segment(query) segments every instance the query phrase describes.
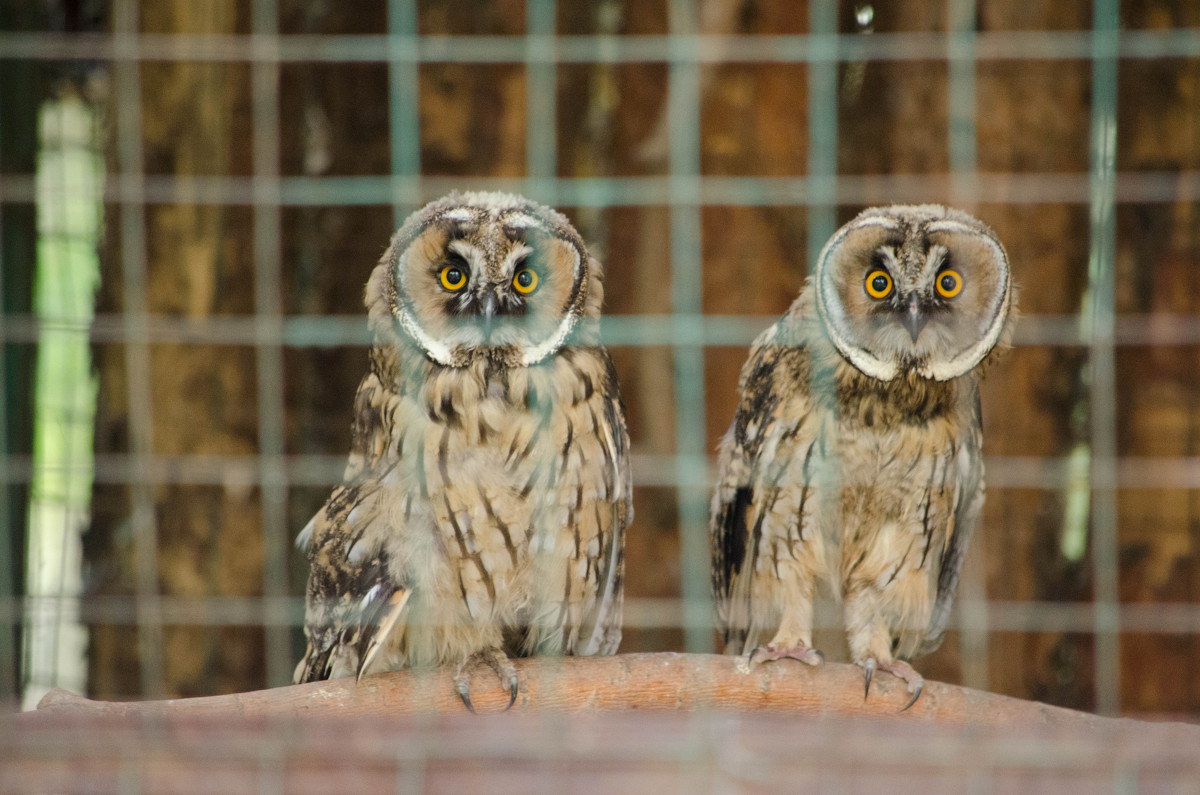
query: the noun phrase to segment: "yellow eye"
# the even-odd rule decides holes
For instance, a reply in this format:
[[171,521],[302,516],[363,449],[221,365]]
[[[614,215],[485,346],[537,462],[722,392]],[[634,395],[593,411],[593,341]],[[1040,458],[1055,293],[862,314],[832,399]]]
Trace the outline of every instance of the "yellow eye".
[[460,290],[466,285],[467,279],[467,275],[461,268],[451,265],[447,265],[440,271],[440,281],[443,287],[449,291],[456,292]]
[[870,272],[866,277],[865,288],[869,296],[876,299],[881,299],[885,298],[892,292],[893,286],[893,280],[885,270],[877,269]]
[[537,273],[533,270],[528,268],[524,268],[516,273],[513,279],[513,285],[518,292],[528,295],[535,291],[537,288],[539,280]]
[[953,298],[959,294],[963,287],[963,280],[961,276],[957,271],[951,270],[945,270],[937,277],[936,288],[938,293],[943,297],[948,299]]

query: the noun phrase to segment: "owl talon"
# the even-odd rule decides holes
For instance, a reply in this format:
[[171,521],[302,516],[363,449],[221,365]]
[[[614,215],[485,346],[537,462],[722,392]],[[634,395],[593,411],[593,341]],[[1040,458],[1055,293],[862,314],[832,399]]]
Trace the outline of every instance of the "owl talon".
[[504,654],[498,650],[489,656],[489,662],[501,680],[502,686],[509,690],[509,700],[503,711],[506,712],[512,708],[517,698],[519,690],[519,681],[515,669],[512,664]]
[[519,691],[519,681],[514,667],[505,654],[498,649],[488,649],[476,653],[459,665],[454,680],[456,691],[466,707],[472,714],[477,714],[470,698],[469,670],[477,664],[485,664],[495,672],[500,679],[502,687],[509,691],[509,701],[502,711],[506,712],[515,704]]
[[911,667],[908,663],[897,660],[885,663],[879,663],[873,658],[868,658],[856,663],[864,669],[866,684],[865,682],[864,701],[868,694],[873,675],[876,669],[890,673],[903,681],[907,684],[907,691],[913,695],[906,705],[899,712],[905,712],[916,703],[922,693],[924,681],[922,676]]
[[912,694],[912,698],[900,712],[904,712],[916,703],[923,690],[924,678],[907,663],[899,660],[895,660],[890,663],[879,665],[881,669],[887,671],[907,683],[907,691]]
[[776,648],[771,645],[757,647],[750,652],[747,659],[747,666],[754,666],[756,659],[758,664],[785,658],[792,658],[811,666],[820,666],[824,661],[824,654],[816,649],[811,648],[802,642],[798,642],[795,647],[783,649]]
[[468,678],[461,672],[461,666],[460,671],[455,678],[455,683],[456,691],[466,708],[473,714],[477,714],[472,704],[470,697],[470,687]]
[[868,658],[859,664],[864,669],[865,677],[864,701],[868,698],[870,686],[877,663],[874,658]]
[[518,682],[515,677],[514,677],[510,685],[510,699],[504,711],[506,712],[511,709],[515,702],[518,694]]

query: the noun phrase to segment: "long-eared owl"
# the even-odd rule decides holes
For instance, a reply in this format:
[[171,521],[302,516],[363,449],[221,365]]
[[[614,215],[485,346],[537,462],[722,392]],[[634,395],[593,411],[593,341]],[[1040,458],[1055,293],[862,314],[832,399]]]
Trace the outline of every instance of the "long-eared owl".
[[934,650],[942,640],[967,545],[977,524],[984,497],[979,380],[983,368],[1006,345],[1015,304],[1007,256],[995,234],[973,216],[937,205],[870,208],[842,227],[827,243],[802,293],[782,318],[757,338],[741,373],[737,413],[720,446],[719,478],[711,509],[713,580],[718,620],[728,653],[751,653],[751,661],[791,657],[816,665],[824,658],[812,646],[814,594],[823,583],[841,602],[850,655],[865,671],[867,690],[877,667],[904,679],[915,702],[923,680],[905,661]]
[[309,557],[306,627],[308,647],[294,674],[298,682],[437,664],[457,666],[457,689],[469,708],[469,668],[479,661],[492,667],[515,700],[519,684],[509,656],[614,654],[621,636],[624,531],[632,519],[628,434],[612,361],[597,341],[603,272],[565,216],[521,197],[499,193],[461,193],[432,202],[406,219],[369,279],[365,299],[374,346],[354,403],[353,443],[343,482],[297,539]]

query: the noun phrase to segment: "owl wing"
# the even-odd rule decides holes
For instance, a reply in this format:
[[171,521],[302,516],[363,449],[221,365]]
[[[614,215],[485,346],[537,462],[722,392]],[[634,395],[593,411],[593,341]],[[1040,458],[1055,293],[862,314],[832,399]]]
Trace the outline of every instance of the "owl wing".
[[796,387],[809,384],[809,354],[800,341],[785,338],[783,320],[763,333],[753,346],[739,381],[740,400],[732,423],[721,443],[718,481],[709,515],[713,589],[719,629],[723,632],[728,651],[739,652],[750,634],[755,616],[748,577],[740,576],[747,566],[754,566],[765,518],[779,514],[783,505],[792,505],[795,494],[781,500],[781,483],[797,483],[799,496],[795,512],[784,510],[797,526],[789,529],[789,543],[800,538],[800,524],[806,511],[805,500],[812,474],[810,470],[817,441],[804,419],[811,413],[809,395]]
[[375,505],[379,487],[368,478],[336,488],[325,507],[313,518],[309,548],[310,572],[307,591],[306,633],[309,646],[293,677],[297,683],[360,674],[367,668],[383,640],[400,619],[407,604],[409,591],[393,579],[381,548],[370,540],[381,528],[383,521]]
[[355,401],[354,443],[346,472],[346,482],[335,489],[328,500],[300,534],[296,545],[307,549],[310,565],[306,603],[307,652],[294,673],[296,683],[360,675],[366,670],[383,641],[403,617],[410,591],[393,579],[381,541],[385,533],[395,532],[394,517],[385,521],[379,506],[383,483],[396,464],[385,460],[389,442],[388,422],[394,419],[394,395],[372,371],[361,382]]
[[[551,653],[556,647],[563,653],[582,656],[615,654],[621,638],[624,550],[624,533],[633,517],[630,447],[623,406],[611,358],[603,348],[565,349],[559,355],[564,357],[583,397],[566,412],[566,434],[557,477],[558,493],[563,495],[565,522],[559,537],[571,550],[562,593],[545,593],[543,614],[532,619],[528,646],[531,653]],[[558,588],[559,579],[553,576],[546,579]]]
[[982,457],[982,413],[977,381],[969,380],[970,387],[961,404],[960,423],[963,433],[957,451],[959,486],[952,532],[942,556],[938,579],[937,593],[926,637],[917,651],[917,656],[927,654],[937,649],[942,643],[962,567],[970,540],[978,524],[984,500],[984,469]]

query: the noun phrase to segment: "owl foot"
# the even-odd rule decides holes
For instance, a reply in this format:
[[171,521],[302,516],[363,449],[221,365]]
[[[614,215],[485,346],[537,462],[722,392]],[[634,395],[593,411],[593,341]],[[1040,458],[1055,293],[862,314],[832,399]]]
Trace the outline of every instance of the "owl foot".
[[458,666],[454,679],[456,691],[467,709],[475,715],[476,711],[470,699],[470,683],[469,679],[470,669],[481,663],[485,664],[495,672],[500,679],[502,686],[510,692],[509,702],[503,711],[508,711],[514,705],[519,689],[518,679],[515,668],[504,653],[498,649],[492,648],[477,652]]
[[865,677],[864,700],[868,697],[871,681],[876,670],[886,671],[906,682],[908,691],[912,696],[908,703],[899,712],[907,711],[917,701],[923,689],[923,677],[911,667],[908,663],[898,660],[885,663],[878,663],[875,658],[869,657],[856,663],[864,669]]
[[813,666],[820,666],[824,661],[824,656],[819,650],[811,648],[802,642],[797,642],[796,647],[781,649],[770,645],[758,647],[751,651],[747,660],[747,666],[785,658],[792,658]]

